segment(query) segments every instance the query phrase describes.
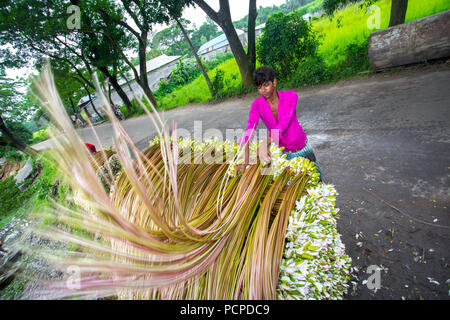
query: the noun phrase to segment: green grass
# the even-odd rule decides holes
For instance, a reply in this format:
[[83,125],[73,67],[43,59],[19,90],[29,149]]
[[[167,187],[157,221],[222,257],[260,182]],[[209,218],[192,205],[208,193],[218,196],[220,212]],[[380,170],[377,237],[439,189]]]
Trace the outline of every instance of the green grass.
[[13,176],[11,176],[6,179],[0,182],[0,204],[1,202],[0,211],[0,228],[1,228],[10,222],[14,217],[19,216],[23,213],[23,209],[32,195],[32,191],[28,190],[20,191],[18,187],[15,183]]
[[317,0],[312,2],[311,2],[297,9],[298,10],[303,13],[314,13],[318,11],[322,10],[324,0]]
[[[0,182],[0,229],[9,223],[12,219],[37,210],[47,206],[51,194],[52,188],[58,178],[57,167],[57,163],[51,159],[49,152],[46,152],[41,160],[42,170],[40,174],[33,183],[28,179],[23,182],[27,187],[22,191],[20,190],[12,176]],[[67,186],[61,184],[58,188],[58,200],[61,204],[66,198],[70,192]]]
[[[319,48],[319,55],[322,56],[325,62],[328,66],[337,64],[345,59],[344,51],[352,43],[360,44],[366,42],[371,33],[388,27],[390,15],[391,0],[381,0],[373,4],[380,8],[381,18],[380,29],[369,29],[367,25],[367,20],[375,13],[371,12],[367,13],[365,9],[360,9],[358,4],[350,5],[335,13],[333,20],[324,17],[313,21],[313,28],[322,38],[322,42]],[[450,2],[447,0],[434,0],[430,1],[414,0],[408,0],[408,7],[405,22],[411,21],[450,9]]]
[[[195,103],[206,102],[212,99],[212,97],[206,82],[202,74],[195,79],[195,80],[183,87],[176,89],[169,94],[159,99],[158,104],[159,104],[158,109],[165,110],[189,104],[190,103]],[[224,71],[224,87],[223,92],[235,92],[236,94],[240,93],[241,87],[241,76],[236,62],[234,58],[225,61],[215,68],[207,72],[211,82],[213,81],[217,71],[219,69]],[[219,98],[224,96],[219,94]]]

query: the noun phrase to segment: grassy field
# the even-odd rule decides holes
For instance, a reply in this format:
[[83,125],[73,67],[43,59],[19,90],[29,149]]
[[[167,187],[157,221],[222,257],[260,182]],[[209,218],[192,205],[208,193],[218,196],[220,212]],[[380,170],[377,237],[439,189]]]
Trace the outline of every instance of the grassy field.
[[[181,88],[175,90],[158,101],[159,105],[159,109],[169,109],[191,103],[205,102],[211,99],[211,95],[203,75],[201,75],[192,82]],[[224,71],[224,85],[223,92],[234,91],[239,90],[241,83],[241,78],[239,70],[234,58],[232,58],[224,62],[217,67],[207,72],[211,81],[214,81],[218,69]]]
[[[381,0],[374,4],[379,8],[380,18],[380,29],[369,29],[367,21],[375,12],[366,12],[365,8],[361,9],[358,4],[350,5],[335,13],[333,20],[326,18],[321,18],[313,21],[313,28],[322,38],[322,42],[319,48],[319,53],[322,57],[327,65],[331,65],[336,64],[345,59],[343,52],[346,47],[352,43],[361,43],[367,40],[372,32],[387,28],[389,23],[391,4],[391,0]],[[408,7],[405,22],[411,21],[450,9],[450,1],[446,0],[433,0],[429,1],[415,0],[408,0]]]

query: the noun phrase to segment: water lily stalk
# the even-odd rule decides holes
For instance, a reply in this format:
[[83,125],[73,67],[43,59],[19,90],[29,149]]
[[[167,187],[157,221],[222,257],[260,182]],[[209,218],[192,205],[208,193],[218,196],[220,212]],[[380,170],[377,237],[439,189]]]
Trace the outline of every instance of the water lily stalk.
[[[149,100],[153,112],[149,111],[140,100],[136,99],[157,129],[158,135],[143,152],[139,151],[116,118],[98,82],[94,80],[101,101],[114,129],[113,149],[123,169],[116,179],[109,167],[111,190],[107,193],[95,174],[103,164],[107,167],[110,154],[101,147],[98,155],[91,155],[73,127],[57,93],[49,67],[47,65],[36,84],[38,95],[54,120],[55,156],[62,174],[75,193],[78,209],[73,209],[54,203],[52,212],[57,218],[57,225],[34,231],[48,238],[77,246],[75,250],[68,250],[63,253],[45,250],[37,251],[63,270],[69,266],[78,266],[80,273],[76,288],[68,287],[66,279],[51,283],[49,294],[55,297],[93,297],[113,295],[123,299],[275,299],[285,296],[280,291],[280,280],[281,265],[288,263],[285,257],[285,241],[292,245],[286,236],[299,201],[309,189],[318,185],[318,174],[313,164],[306,159],[286,161],[274,145],[271,150],[276,168],[274,175],[262,175],[263,164],[259,162],[251,166],[241,175],[232,174],[242,147],[226,142],[211,141],[203,142],[177,138],[177,125],[172,123],[172,134]],[[178,159],[186,148],[195,153],[193,158],[198,160],[198,150],[209,155],[206,161],[179,164]],[[232,153],[231,163],[213,163],[213,155],[225,158]],[[75,228],[85,230],[87,235],[81,236],[71,232]]]

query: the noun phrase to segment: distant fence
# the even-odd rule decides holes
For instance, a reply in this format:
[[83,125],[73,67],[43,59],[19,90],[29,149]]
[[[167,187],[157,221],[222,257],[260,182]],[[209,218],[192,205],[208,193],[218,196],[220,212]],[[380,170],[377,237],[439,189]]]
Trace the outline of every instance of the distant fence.
[[373,70],[379,70],[391,67],[410,64],[434,59],[450,57],[450,43],[449,39],[450,25],[450,9],[443,12],[413,21],[392,27],[372,33],[369,38],[369,46],[368,51],[370,63]]

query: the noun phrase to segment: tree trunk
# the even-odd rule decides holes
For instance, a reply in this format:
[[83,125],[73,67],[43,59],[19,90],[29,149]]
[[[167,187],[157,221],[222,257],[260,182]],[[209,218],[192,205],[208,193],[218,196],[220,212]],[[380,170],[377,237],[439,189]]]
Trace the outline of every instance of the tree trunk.
[[247,30],[248,38],[248,46],[247,55],[249,59],[250,66],[252,75],[254,71],[256,63],[256,49],[255,28],[257,13],[256,4],[256,0],[250,0],[249,3],[248,27],[248,32]]
[[146,54],[147,42],[148,32],[142,31],[139,41],[139,48],[140,78],[138,82],[144,91],[145,94],[156,109],[157,107],[157,102],[155,97],[150,89],[148,82],[146,62]]
[[132,92],[133,92],[131,85],[126,75],[125,74],[124,72],[123,77],[125,79],[131,93]]
[[157,101],[148,85],[148,79],[145,73],[145,76],[141,77],[141,81],[138,82],[144,91],[145,94],[155,108],[158,106]]
[[249,87],[253,85],[253,72],[250,61],[244,50],[241,42],[233,25],[230,18],[229,21],[223,21],[221,26],[228,40],[232,52],[238,65],[241,75],[242,82],[245,87]]
[[[132,16],[135,23],[138,27],[141,32],[140,34],[126,23],[113,17],[103,10],[99,9],[99,13],[106,19],[124,27],[129,30],[131,34],[133,34],[138,41],[139,47],[138,51],[139,59],[139,65],[140,73],[138,76],[136,69],[132,64],[126,57],[122,51],[119,51],[127,64],[129,65],[133,72],[135,76],[135,80],[141,87],[148,98],[155,108],[157,107],[157,102],[150,88],[148,83],[146,63],[146,53],[148,32],[143,27],[133,15]],[[128,3],[128,7],[123,1],[122,3],[125,7],[126,11],[130,14],[131,10]],[[117,49],[120,50],[120,47],[110,38]]]
[[0,113],[0,130],[8,143],[9,144],[15,148],[27,154],[32,157],[38,156],[38,152],[34,149],[28,146],[15,138],[13,134],[9,131],[4,122]]
[[[220,0],[220,7],[219,12],[214,11],[204,0],[193,0],[209,17],[221,27],[225,34],[229,43],[230,47],[240,71],[242,82],[245,87],[249,87],[253,85],[253,71],[251,62],[245,52],[234,27],[232,23],[228,0]],[[255,0],[250,0],[250,9],[252,6],[252,2]],[[249,17],[253,15],[249,15]]]
[[[93,118],[92,117],[92,116],[89,112],[85,106],[84,111],[89,119]],[[80,111],[81,113],[81,110]]]
[[112,95],[111,90],[112,92],[111,87],[111,83],[108,81],[107,85],[108,84],[107,94],[108,92],[108,100],[111,105],[113,104],[112,102],[111,93]]
[[390,27],[400,24],[404,23],[408,4],[408,0],[392,0],[391,3],[391,12],[389,26]]
[[124,104],[127,109],[130,115],[131,113],[131,103],[128,97],[119,84],[115,76],[112,76],[109,72],[106,67],[100,67],[99,70],[104,74],[105,78],[108,78],[111,84],[118,94],[124,103]]
[[[70,104],[71,102],[72,109],[74,113],[74,115],[77,119],[81,120],[80,121],[83,125],[84,126],[86,125],[86,121],[84,119],[81,115],[81,113],[76,110],[75,105],[72,99],[73,98],[69,98]],[[76,125],[76,121],[75,119],[75,123]]]
[[97,115],[100,118],[98,119],[102,119],[102,115],[99,113],[94,104],[92,100],[92,97],[89,91],[86,86],[84,87],[88,94],[88,95],[90,102],[91,105],[94,111]]
[[193,45],[187,33],[181,23],[180,23],[178,19],[176,21],[181,30],[191,49],[194,54],[194,55],[203,75],[207,84],[212,97],[214,97],[214,92],[212,89],[212,87],[210,79]]

